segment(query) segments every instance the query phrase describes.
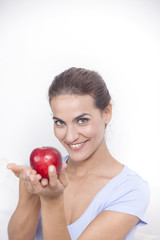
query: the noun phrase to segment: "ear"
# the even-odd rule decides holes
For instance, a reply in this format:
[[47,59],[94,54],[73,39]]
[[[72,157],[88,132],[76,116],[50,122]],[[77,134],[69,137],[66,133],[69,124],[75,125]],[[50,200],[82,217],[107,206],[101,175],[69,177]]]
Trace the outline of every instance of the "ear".
[[112,105],[110,102],[107,107],[106,107],[104,111],[105,117],[105,124],[107,127],[107,124],[111,121],[112,115]]

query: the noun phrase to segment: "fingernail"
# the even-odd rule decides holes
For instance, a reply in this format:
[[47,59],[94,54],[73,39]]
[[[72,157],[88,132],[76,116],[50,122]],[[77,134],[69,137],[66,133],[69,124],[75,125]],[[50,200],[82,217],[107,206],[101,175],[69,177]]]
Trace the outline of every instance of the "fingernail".
[[52,166],[50,166],[49,169],[50,172],[53,172],[54,171],[54,167]]
[[30,176],[30,180],[33,181],[34,181],[34,177],[32,176]]

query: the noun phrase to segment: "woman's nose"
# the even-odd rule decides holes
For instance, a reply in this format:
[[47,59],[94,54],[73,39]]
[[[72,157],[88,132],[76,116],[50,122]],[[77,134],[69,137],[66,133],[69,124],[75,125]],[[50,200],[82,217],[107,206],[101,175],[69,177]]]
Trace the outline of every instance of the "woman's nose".
[[71,125],[66,127],[68,128],[67,129],[65,138],[67,143],[72,143],[76,141],[79,137],[79,133],[77,128],[75,126]]

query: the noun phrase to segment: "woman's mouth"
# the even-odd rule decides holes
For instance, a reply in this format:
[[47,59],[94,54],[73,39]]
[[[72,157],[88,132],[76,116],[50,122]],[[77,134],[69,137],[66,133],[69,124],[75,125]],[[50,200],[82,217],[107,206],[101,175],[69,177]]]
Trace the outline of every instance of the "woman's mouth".
[[88,140],[87,140],[84,142],[73,144],[67,144],[71,150],[80,150],[85,144]]

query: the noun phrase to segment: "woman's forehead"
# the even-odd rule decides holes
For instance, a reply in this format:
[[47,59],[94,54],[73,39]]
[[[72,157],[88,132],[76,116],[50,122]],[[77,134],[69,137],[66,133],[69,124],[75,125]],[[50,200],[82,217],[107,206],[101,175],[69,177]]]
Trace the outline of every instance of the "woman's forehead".
[[89,95],[82,95],[84,96],[78,95],[59,95],[51,99],[51,106],[53,113],[57,118],[59,114],[60,115],[69,114],[71,115],[71,113],[73,117],[75,117],[83,113],[91,114],[92,111],[98,110],[94,105],[94,101],[92,97]]
[[89,95],[71,95],[68,94],[64,95],[59,95],[55,97],[54,96],[51,100],[51,106],[53,106],[55,108],[59,108],[59,106],[64,107],[62,106],[68,107],[66,106],[70,107],[70,106],[74,107],[81,106],[85,106],[83,107],[90,105],[88,106],[93,106],[94,108],[94,102],[93,98]]

